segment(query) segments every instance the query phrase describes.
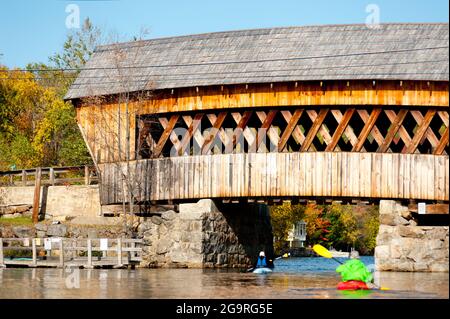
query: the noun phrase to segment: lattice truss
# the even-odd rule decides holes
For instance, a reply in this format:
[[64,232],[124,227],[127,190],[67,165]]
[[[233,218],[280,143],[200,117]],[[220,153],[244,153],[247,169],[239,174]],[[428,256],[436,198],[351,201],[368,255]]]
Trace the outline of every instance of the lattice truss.
[[141,115],[138,119],[137,149],[139,158],[152,158],[172,156],[220,154],[235,152],[292,152],[323,151],[415,153],[440,155],[449,153],[449,116],[448,111],[433,109],[338,108],[278,109],[264,109],[215,111],[189,114],[175,114]]

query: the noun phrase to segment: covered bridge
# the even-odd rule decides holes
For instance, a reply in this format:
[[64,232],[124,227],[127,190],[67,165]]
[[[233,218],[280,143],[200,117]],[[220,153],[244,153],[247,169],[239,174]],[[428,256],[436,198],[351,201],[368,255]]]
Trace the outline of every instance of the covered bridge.
[[375,30],[364,25],[329,25],[249,30],[213,33],[130,42],[98,47],[66,95],[76,107],[79,126],[101,178],[101,200],[104,205],[118,203],[132,195],[136,201],[186,201],[204,198],[264,200],[271,198],[345,198],[449,201],[449,55],[449,24],[433,24],[383,24]]

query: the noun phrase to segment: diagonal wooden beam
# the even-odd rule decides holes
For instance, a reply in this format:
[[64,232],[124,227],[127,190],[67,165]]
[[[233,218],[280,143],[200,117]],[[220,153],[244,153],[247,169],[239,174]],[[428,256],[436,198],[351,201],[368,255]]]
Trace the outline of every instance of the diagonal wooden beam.
[[[352,146],[356,144],[358,139],[357,138],[351,126],[347,126],[345,129],[344,133],[350,142]],[[331,110],[331,112],[333,116],[339,124],[343,120],[343,116],[340,110],[336,109],[337,110]]]
[[[432,127],[428,127],[420,143],[422,145],[425,139],[428,139],[433,148],[436,148],[439,143],[439,139],[436,136],[431,128]],[[423,117],[421,112],[419,111],[411,111],[411,113],[417,123],[421,123],[423,121]]]
[[[174,146],[176,150],[177,154],[180,148],[180,141],[178,138],[177,134],[172,130],[172,131],[170,134],[170,140]],[[166,119],[168,118],[163,117],[159,117],[158,119],[160,123],[164,130],[168,126],[169,122],[170,121]]]
[[367,122],[366,123],[358,137],[357,143],[354,145],[351,151],[354,152],[360,152],[367,138],[375,124],[376,121],[381,113],[381,108],[377,108],[372,111],[370,115],[365,122]]
[[442,155],[445,148],[448,145],[449,141],[449,127],[447,126],[439,142],[439,143],[433,153],[435,155]]
[[180,151],[179,149],[178,153],[180,156],[184,154],[189,143],[191,139],[200,125],[201,124],[201,120],[204,114],[203,113],[199,113],[194,116],[194,119],[188,129],[186,133],[183,137],[180,144]]
[[[406,129],[402,126],[401,125],[398,131],[399,136],[403,141],[405,145],[408,145],[410,143],[411,139],[411,138],[409,134]],[[384,110],[384,111],[388,118],[391,122],[394,122],[396,115],[395,111],[391,110]],[[395,143],[397,144],[397,140]]]
[[[229,138],[225,131],[225,130],[222,126],[219,130],[219,137],[224,146],[229,144]],[[216,115],[212,113],[208,113],[207,116],[208,119],[213,126],[216,121],[217,119],[217,117]]]
[[421,140],[428,128],[433,118],[436,113],[436,110],[428,110],[424,117],[423,121],[422,122],[417,129],[412,140],[406,149],[406,153],[410,154],[414,153]]
[[[249,152],[255,152],[256,150],[256,137],[257,133],[256,132],[256,128],[250,128],[246,125],[242,133],[249,146]],[[242,118],[241,114],[237,112],[233,112],[232,114],[231,112],[232,117],[236,123],[236,126],[240,122]]]
[[449,125],[449,115],[448,111],[438,111],[438,114],[441,119],[448,128]]
[[237,143],[237,142],[240,138],[240,137],[244,130],[253,112],[251,111],[246,111],[241,118],[238,123],[233,135],[232,140],[232,149],[234,149]]
[[[376,125],[373,125],[373,128],[370,132],[369,130],[369,134],[371,134],[376,142],[379,146],[383,143],[383,137]],[[361,109],[363,110],[358,110],[358,113],[363,121],[366,122],[370,121],[369,120],[369,113],[366,111],[368,110]]]
[[[262,122],[261,128],[257,130],[256,149],[257,150],[258,150],[260,145],[262,142],[264,138],[268,133],[267,132],[272,124],[273,120],[278,112],[277,110],[270,110],[267,115],[263,112],[256,112],[258,117]],[[275,142],[272,140],[271,138],[272,142]],[[262,132],[262,134],[259,133]]]
[[[331,141],[331,136],[329,133],[328,129],[323,125],[320,125],[318,133],[320,133],[321,134],[326,145],[328,145]],[[306,112],[310,118],[312,122],[316,121],[316,120],[318,116],[317,112],[314,110],[307,110]]]
[[202,146],[201,154],[204,155],[208,154],[210,150],[210,148],[218,133],[227,115],[227,112],[221,112],[217,117],[212,125],[212,130],[210,134],[204,139],[204,143]]
[[[279,141],[278,146],[278,151],[282,152],[289,138],[293,132],[296,127],[299,120],[303,112],[303,109],[296,109],[291,117],[290,113],[289,111],[282,111],[281,113],[288,123]],[[285,115],[284,113],[289,113]],[[288,120],[287,117],[290,117]]]
[[316,119],[310,129],[306,137],[304,142],[301,147],[300,151],[302,152],[307,151],[312,143],[314,138],[322,125],[323,121],[324,121],[326,116],[328,113],[329,109],[327,108],[325,109],[321,109]]
[[334,151],[335,148],[344,131],[347,127],[351,118],[356,110],[353,108],[346,110],[341,120],[332,137],[331,141],[327,146],[325,150],[326,151]]
[[[201,134],[200,130],[196,129],[193,134],[193,137],[197,143],[200,147],[204,144],[204,139],[202,133]],[[182,115],[182,117],[187,127],[190,127],[192,125],[193,121],[193,120],[192,116],[186,115]]]
[[179,118],[179,115],[172,115],[158,142],[154,150],[153,155],[155,157],[159,157],[166,142],[173,130]]
[[404,109],[401,109],[398,113],[396,117],[389,128],[385,138],[383,142],[376,151],[379,152],[383,153],[388,150],[391,143],[398,131],[401,125],[407,114],[408,110]]

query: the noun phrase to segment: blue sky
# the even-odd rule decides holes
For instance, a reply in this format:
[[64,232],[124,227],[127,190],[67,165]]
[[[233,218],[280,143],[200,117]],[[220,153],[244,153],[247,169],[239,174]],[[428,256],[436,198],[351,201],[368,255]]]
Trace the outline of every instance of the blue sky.
[[301,25],[359,23],[364,23],[368,14],[365,10],[368,4],[376,4],[380,8],[380,22],[448,22],[449,12],[449,0],[307,0],[248,0],[227,0],[223,1],[213,0],[168,0],[164,1],[142,0],[91,0],[77,1],[55,0],[0,0],[0,54],[0,63],[12,67],[23,67],[30,62],[47,62],[49,56],[61,50],[62,45],[69,30],[66,26],[66,6],[73,3],[79,6],[81,20],[87,17],[104,30],[126,36],[138,35],[143,27],[149,29],[148,38],[241,29]]

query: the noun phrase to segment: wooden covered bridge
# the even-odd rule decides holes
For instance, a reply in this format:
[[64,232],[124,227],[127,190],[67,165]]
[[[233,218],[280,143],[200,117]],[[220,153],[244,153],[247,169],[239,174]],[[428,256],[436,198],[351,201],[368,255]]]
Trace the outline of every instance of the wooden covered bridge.
[[330,198],[421,200],[433,202],[449,202],[449,99],[448,24],[383,24],[374,30],[364,25],[340,25],[279,28],[213,33],[115,44],[97,48],[66,96],[76,107],[79,126],[100,175],[102,204],[113,204],[132,197],[138,201],[186,201],[203,198],[264,200],[269,199]]

